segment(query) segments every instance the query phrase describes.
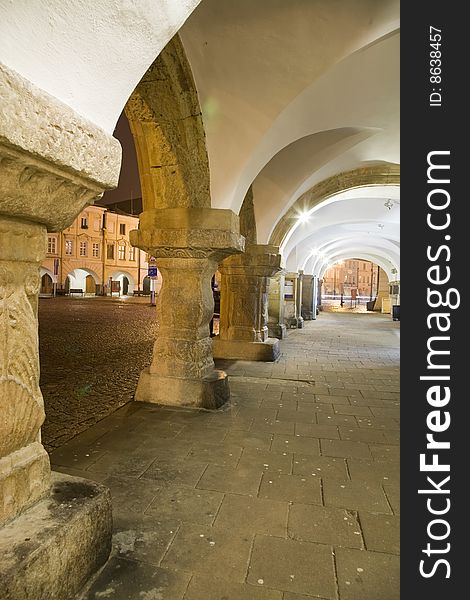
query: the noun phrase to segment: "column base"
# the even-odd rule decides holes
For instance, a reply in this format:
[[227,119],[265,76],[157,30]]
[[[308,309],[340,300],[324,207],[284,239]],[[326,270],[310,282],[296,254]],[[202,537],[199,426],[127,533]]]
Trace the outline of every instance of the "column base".
[[87,480],[53,472],[51,494],[36,504],[0,530],[0,597],[5,600],[66,600],[76,597],[87,581],[107,560],[111,550],[112,525],[111,502],[110,494],[107,488]]
[[219,359],[227,359],[253,361],[275,361],[280,355],[280,345],[278,339],[269,338],[264,342],[252,342],[241,340],[222,340],[218,336],[213,339],[213,357]]
[[231,398],[227,374],[220,370],[214,370],[212,376],[201,379],[186,379],[152,374],[147,367],[141,372],[134,400],[162,405],[181,406],[197,408],[216,409],[226,403]]
[[287,328],[285,324],[268,324],[268,331],[270,338],[285,339],[287,336]]
[[0,500],[0,526],[16,517],[20,513],[24,511],[49,494],[50,488],[50,467],[49,456],[40,442],[34,442],[0,459]]

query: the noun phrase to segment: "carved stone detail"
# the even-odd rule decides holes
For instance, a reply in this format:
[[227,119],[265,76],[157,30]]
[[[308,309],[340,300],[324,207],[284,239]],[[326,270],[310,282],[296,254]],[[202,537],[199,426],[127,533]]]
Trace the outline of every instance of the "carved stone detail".
[[268,300],[269,278],[279,271],[281,258],[276,247],[260,245],[249,245],[245,254],[232,256],[224,260],[219,267],[222,276],[221,289],[221,307],[220,340],[241,340],[253,342],[265,342],[268,338]]
[[39,431],[45,416],[42,396],[39,386],[39,372],[37,306],[40,260],[45,256],[46,240],[46,228],[39,225],[24,223],[10,219],[0,219],[0,233],[2,241],[0,248],[0,469],[0,523],[12,517],[44,495],[48,491],[50,470],[47,455],[39,440]]
[[214,301],[211,286],[211,279],[220,261],[228,255],[241,252],[244,247],[244,239],[238,232],[238,219],[231,211],[194,207],[186,208],[174,208],[147,210],[141,216],[140,229],[131,232],[131,242],[154,256],[162,277],[162,285],[157,301],[157,334],[151,367],[141,374],[135,398],[139,400],[174,405],[202,406],[208,408],[215,408],[228,399],[229,391],[225,373],[215,370],[212,354],[212,341],[209,335],[209,323],[213,315]]

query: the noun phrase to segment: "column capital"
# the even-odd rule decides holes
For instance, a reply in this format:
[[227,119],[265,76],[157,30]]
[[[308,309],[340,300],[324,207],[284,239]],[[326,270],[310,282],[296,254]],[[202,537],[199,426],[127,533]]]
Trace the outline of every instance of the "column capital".
[[94,202],[104,191],[117,186],[121,160],[121,147],[117,140],[58,100],[41,90],[12,70],[0,63],[0,103],[2,107],[0,114],[0,215],[36,222],[46,226],[51,231],[59,231],[68,226],[84,207]]
[[249,275],[260,277],[272,277],[281,270],[281,256],[278,247],[271,245],[251,244],[246,247],[245,253],[228,257],[222,262],[219,268],[222,273],[240,274]]
[[179,207],[164,209],[153,209],[145,211],[140,215],[140,228],[130,232],[131,243],[158,258],[193,258],[197,259],[208,258],[218,261],[232,254],[244,252],[244,237],[240,235],[238,217],[231,210],[207,208],[191,208]]

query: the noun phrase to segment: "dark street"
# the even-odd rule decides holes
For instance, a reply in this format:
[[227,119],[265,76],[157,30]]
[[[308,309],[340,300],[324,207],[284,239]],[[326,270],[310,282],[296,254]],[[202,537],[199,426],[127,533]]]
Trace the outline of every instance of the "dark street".
[[43,443],[48,450],[56,448],[132,399],[141,369],[150,363],[153,342],[155,338],[155,308],[150,307],[148,298],[113,299],[100,297],[74,298],[59,297],[39,299],[39,327],[41,371],[41,388],[45,401],[46,420],[42,430]]

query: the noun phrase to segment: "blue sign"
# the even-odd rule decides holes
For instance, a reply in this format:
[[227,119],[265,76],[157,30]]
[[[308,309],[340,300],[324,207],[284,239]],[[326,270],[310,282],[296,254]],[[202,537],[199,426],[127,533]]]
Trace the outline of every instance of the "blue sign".
[[157,270],[157,266],[153,265],[149,265],[148,268],[148,276],[151,277],[157,277],[158,272]]

